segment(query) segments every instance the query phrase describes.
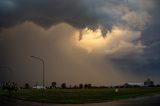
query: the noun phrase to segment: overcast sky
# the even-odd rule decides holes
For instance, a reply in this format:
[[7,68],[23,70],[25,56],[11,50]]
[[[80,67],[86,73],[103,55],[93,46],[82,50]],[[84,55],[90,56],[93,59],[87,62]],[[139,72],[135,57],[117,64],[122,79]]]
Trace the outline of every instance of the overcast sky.
[[40,61],[30,57],[32,55],[43,58],[45,62],[45,81],[47,85],[54,81],[60,84],[60,83],[64,82],[72,85],[82,83],[91,83],[94,85],[101,85],[122,84],[126,82],[142,82],[146,79],[149,78],[153,79],[156,83],[160,83],[159,74],[160,76],[160,47],[160,34],[160,17],[159,10],[160,0],[1,0],[0,4],[0,73],[1,83],[8,80],[16,81],[20,85],[28,82],[33,85],[42,82],[42,65]]

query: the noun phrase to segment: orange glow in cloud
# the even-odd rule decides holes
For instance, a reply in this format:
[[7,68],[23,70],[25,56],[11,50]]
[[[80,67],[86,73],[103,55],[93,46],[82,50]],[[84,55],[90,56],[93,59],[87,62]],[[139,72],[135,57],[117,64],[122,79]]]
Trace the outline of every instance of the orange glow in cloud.
[[[77,41],[79,40],[75,40],[78,42],[76,42],[77,46],[78,46],[86,50],[87,50],[88,53],[92,52],[95,48],[96,49],[100,48],[104,46],[106,42],[105,38],[103,38],[102,34],[100,29],[98,29],[95,31],[91,30],[87,28],[83,30],[82,33],[83,35],[81,36],[83,36],[81,40]],[[78,36],[76,36],[76,39],[80,37]]]
[[[76,35],[75,39],[76,43],[77,46],[85,50],[89,53],[96,52],[98,52],[106,54],[116,54],[120,55],[122,54],[124,55],[130,53],[138,52],[143,52],[143,48],[145,48],[145,46],[140,43],[139,38],[141,37],[141,33],[138,31],[134,31],[126,28],[116,27],[117,26],[113,27],[111,31],[108,31],[105,37],[102,36],[102,32],[100,28],[94,31],[87,28],[83,29],[82,32],[82,38],[83,39],[79,40],[79,35]],[[133,41],[137,41],[136,43]]]

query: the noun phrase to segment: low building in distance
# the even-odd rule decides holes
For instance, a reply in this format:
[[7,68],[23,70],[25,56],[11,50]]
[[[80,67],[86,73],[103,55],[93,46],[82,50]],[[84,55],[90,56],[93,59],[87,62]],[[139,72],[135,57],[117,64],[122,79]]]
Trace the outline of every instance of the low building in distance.
[[38,85],[37,85],[32,88],[34,89],[46,89],[46,87]]
[[145,85],[142,83],[125,83],[124,86],[124,87],[128,88],[126,87],[141,87]]
[[154,82],[152,81],[148,78],[144,83],[144,86],[149,87],[150,87],[154,86]]
[[144,84],[142,83],[128,83],[129,85],[134,86],[144,86]]

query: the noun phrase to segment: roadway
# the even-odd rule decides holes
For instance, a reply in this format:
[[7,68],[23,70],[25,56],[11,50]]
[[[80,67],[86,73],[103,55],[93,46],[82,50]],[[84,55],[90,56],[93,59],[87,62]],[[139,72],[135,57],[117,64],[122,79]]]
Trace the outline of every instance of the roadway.
[[81,104],[53,104],[41,103],[31,102],[19,100],[13,99],[12,98],[0,97],[0,106],[160,106],[160,95],[153,95],[155,96],[141,97],[132,99],[122,100],[110,102],[101,103],[97,103]]

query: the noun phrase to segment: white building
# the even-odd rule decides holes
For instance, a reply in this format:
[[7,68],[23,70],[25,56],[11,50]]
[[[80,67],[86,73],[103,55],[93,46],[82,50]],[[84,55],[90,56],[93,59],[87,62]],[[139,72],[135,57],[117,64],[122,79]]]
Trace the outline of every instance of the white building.
[[46,87],[45,86],[41,86],[37,85],[32,88],[34,89],[46,89]]
[[136,85],[139,86],[144,86],[144,84],[142,83],[128,83],[129,85],[136,86]]

